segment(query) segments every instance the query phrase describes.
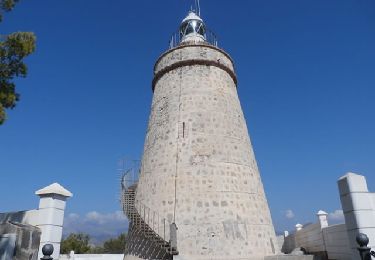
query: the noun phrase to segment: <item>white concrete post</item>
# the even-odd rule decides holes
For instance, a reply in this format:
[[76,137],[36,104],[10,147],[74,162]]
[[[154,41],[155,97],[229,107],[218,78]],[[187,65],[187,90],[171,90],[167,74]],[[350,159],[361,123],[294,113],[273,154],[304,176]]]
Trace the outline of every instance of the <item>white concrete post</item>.
[[323,229],[328,227],[328,213],[322,210],[319,210],[317,214],[317,215],[321,230],[322,230],[320,234],[321,236],[320,238],[323,243],[322,242],[323,247],[321,249],[322,251],[327,252],[327,247],[326,242],[324,238],[324,236]]
[[297,231],[298,231],[302,230],[303,226],[302,224],[296,224],[296,226],[295,226]]
[[320,225],[322,229],[326,227],[328,227],[328,213],[324,211],[320,210],[317,214]]
[[338,180],[338,184],[343,212],[344,212],[346,226],[351,248],[352,248],[352,260],[360,260],[357,248],[358,246],[355,239],[358,233],[365,233],[370,239],[369,247],[375,248],[375,215],[374,194],[368,192],[367,182],[364,176],[352,173],[348,173]]
[[42,251],[43,245],[47,244],[51,244],[54,246],[53,259],[59,259],[60,251],[60,245],[62,236],[62,232],[64,215],[65,207],[67,198],[72,197],[72,193],[67,190],[56,182],[46,187],[35,192],[40,198],[39,207],[36,222],[36,226],[41,229],[41,238],[38,256],[38,260],[43,256]]

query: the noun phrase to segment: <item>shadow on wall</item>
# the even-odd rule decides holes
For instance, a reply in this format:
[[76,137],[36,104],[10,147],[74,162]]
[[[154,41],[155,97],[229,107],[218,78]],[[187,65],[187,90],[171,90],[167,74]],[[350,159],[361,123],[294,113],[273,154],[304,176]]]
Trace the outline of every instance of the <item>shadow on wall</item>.
[[39,228],[29,225],[25,224],[21,224],[13,221],[7,221],[14,218],[12,216],[20,217],[22,221],[24,216],[23,212],[17,212],[17,214],[12,215],[7,213],[8,217],[1,220],[6,219],[6,221],[0,223],[0,259],[27,260],[38,260],[38,252],[40,241],[41,236],[41,232]]
[[0,224],[8,222],[13,222],[24,223],[25,218],[27,211],[19,211],[19,212],[1,213],[0,216]]

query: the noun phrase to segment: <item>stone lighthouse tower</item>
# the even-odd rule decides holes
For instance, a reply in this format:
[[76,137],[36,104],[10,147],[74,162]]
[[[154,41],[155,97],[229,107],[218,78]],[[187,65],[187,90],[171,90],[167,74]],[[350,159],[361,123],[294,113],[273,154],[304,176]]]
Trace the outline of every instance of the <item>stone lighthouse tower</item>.
[[153,97],[151,110],[138,183],[123,183],[123,207],[130,220],[130,227],[125,255],[125,259],[240,260],[263,260],[264,256],[273,255],[279,251],[269,209],[237,92],[237,80],[232,59],[227,53],[218,47],[215,38],[211,39],[203,21],[196,13],[190,12],[181,24],[178,37],[171,45],[170,49],[161,55],[154,66],[154,78],[152,83]]

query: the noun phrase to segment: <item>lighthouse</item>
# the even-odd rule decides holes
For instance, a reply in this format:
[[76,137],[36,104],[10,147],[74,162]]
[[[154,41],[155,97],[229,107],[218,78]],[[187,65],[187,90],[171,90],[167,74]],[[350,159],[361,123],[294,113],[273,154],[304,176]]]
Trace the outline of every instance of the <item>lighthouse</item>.
[[127,245],[125,251],[125,260],[140,259],[223,260],[263,260],[264,256],[273,255],[279,251],[269,208],[237,91],[237,78],[232,58],[223,50],[218,47],[216,41],[197,12],[191,11],[182,21],[178,33],[171,42],[170,49],[162,54],[156,62],[152,84],[153,96],[138,183],[123,183],[123,208],[130,221]]

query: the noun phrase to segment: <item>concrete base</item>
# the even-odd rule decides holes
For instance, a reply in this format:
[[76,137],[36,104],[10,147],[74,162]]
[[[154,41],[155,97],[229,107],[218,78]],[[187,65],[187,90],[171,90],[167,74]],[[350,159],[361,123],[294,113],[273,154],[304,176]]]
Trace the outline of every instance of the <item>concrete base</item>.
[[273,256],[267,256],[263,259],[266,260],[321,260],[321,258],[317,256],[311,255],[277,255]]

